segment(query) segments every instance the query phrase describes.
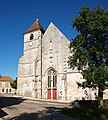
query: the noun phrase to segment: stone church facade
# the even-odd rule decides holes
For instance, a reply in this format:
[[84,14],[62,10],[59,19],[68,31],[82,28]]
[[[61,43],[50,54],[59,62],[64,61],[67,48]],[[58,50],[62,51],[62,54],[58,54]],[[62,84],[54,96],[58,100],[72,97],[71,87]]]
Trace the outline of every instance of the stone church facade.
[[44,31],[44,30],[40,23],[38,19],[37,19],[24,34],[24,50],[23,55],[19,58],[18,67],[18,81],[17,86],[18,84],[17,90],[17,94],[20,95],[25,96],[29,96],[41,99],[54,99],[66,101],[72,101],[77,99],[80,100],[84,98],[85,99],[94,99],[95,97],[94,92],[96,95],[96,91],[90,89],[85,88],[87,89],[78,88],[78,86],[76,82],[82,82],[83,78],[81,74],[77,71],[77,69],[72,70],[68,65],[67,60],[68,62],[69,50],[69,46],[70,42],[56,26],[52,23],[51,22],[46,31]]

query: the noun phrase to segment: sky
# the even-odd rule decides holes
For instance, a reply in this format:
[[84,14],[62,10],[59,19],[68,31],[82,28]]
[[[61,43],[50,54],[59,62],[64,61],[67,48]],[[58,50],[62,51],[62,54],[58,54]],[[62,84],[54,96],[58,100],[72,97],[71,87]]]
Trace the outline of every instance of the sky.
[[99,6],[97,5],[103,5],[101,6],[107,9],[108,9],[108,0],[0,0],[0,74],[3,76],[9,76],[14,79],[17,77],[18,67],[18,60],[23,54],[23,34],[35,21],[38,18],[44,29],[46,30],[51,21],[52,22],[53,22],[64,35],[70,40],[75,37],[76,33],[76,32],[71,26],[71,22],[78,14],[81,8],[85,5],[89,7],[91,10]]

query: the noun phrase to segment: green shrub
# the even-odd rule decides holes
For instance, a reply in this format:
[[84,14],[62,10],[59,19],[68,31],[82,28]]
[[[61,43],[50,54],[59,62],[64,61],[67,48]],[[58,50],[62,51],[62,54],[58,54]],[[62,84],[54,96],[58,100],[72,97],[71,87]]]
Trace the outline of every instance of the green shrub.
[[103,109],[99,109],[98,107],[99,103],[100,102],[96,100],[94,101],[79,101],[80,107],[81,108],[67,108],[61,109],[61,113],[65,114],[72,117],[79,118],[81,120],[108,120],[108,100],[104,100],[104,108]]

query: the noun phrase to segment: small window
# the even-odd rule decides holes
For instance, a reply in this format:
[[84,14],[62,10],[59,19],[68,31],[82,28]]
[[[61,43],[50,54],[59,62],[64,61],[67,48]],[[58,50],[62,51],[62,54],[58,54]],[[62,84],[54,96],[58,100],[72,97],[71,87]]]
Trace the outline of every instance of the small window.
[[50,40],[50,43],[52,43],[52,40]]
[[4,89],[2,89],[2,92],[4,92]]
[[35,37],[34,36],[32,33],[30,36],[30,40],[31,40]]
[[11,89],[8,91],[11,92]]

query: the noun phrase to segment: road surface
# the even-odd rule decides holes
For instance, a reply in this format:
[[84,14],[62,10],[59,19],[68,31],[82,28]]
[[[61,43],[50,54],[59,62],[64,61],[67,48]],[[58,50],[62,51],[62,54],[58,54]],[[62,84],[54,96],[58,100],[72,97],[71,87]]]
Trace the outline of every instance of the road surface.
[[61,108],[66,107],[68,107],[69,104],[58,103],[45,101],[33,100],[17,98],[7,95],[0,95],[0,118],[3,120],[77,120],[75,119],[64,115],[59,112]]

